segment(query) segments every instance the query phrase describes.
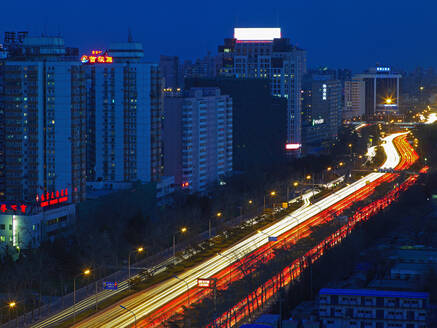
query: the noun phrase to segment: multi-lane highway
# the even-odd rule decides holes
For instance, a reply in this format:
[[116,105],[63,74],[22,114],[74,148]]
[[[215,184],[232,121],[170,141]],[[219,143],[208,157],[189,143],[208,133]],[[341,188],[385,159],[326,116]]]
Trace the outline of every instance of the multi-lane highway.
[[[384,176],[387,173],[372,173],[330,195],[314,204],[299,209],[278,222],[258,233],[251,236],[226,250],[220,255],[215,256],[193,268],[188,270],[178,277],[184,281],[176,279],[170,279],[137,294],[121,302],[126,307],[133,311],[137,318],[145,317],[187,292],[187,287],[192,288],[196,286],[198,278],[204,278],[211,277],[225,269],[234,261],[268,243],[266,236],[279,236],[292,229],[361,189]],[[121,308],[117,304],[79,323],[74,327],[126,327],[134,323],[133,315]],[[398,133],[385,138],[384,148],[387,158],[382,167],[387,169],[394,168],[399,164],[401,158],[392,140],[402,134]]]

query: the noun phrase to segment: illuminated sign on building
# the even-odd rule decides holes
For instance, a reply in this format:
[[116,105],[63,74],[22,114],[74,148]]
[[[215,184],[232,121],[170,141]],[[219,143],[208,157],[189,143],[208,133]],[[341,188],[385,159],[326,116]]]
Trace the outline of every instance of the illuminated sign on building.
[[322,86],[322,100],[327,100],[327,86],[328,85],[324,84]]
[[7,211],[19,212],[24,213],[26,212],[27,205],[14,205],[0,204],[0,210],[3,214],[4,213]]
[[299,144],[289,143],[285,145],[285,149],[288,150],[296,150],[298,149],[303,145]]
[[323,124],[324,123],[324,119],[322,118],[318,119],[314,119],[313,118],[312,123],[313,127],[315,125]]
[[41,196],[37,195],[36,197],[36,201],[39,202],[41,207],[44,207],[61,203],[68,201],[68,190],[67,188],[60,191],[58,191],[49,193],[49,192],[41,194]]
[[211,278],[207,279],[198,278],[197,281],[197,286],[201,288],[214,288],[215,286],[216,280],[215,278]]
[[239,42],[272,42],[274,39],[281,38],[281,28],[234,28],[234,38]]
[[105,53],[101,52],[103,51],[93,50],[90,55],[83,55],[81,58],[81,62],[84,64],[106,63],[113,63],[113,57],[109,56],[108,56],[106,52]]
[[390,70],[390,67],[378,67],[376,68],[377,72],[390,72],[391,68]]

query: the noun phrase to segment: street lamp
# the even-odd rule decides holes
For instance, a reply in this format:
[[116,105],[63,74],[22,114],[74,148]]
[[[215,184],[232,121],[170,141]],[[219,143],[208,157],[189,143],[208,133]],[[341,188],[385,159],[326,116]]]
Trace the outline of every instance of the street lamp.
[[75,323],[76,312],[75,314],[76,306],[76,279],[82,275],[87,276],[91,273],[91,270],[89,269],[85,269],[83,272],[75,276],[73,280],[73,297],[74,301],[73,308],[73,320]]
[[189,286],[186,280],[182,278],[180,278],[176,275],[175,274],[174,278],[181,281],[185,283],[187,288],[187,300],[188,306],[190,305],[189,292]]
[[[12,301],[8,303],[8,310],[9,316],[9,320],[11,320],[11,311],[14,307],[15,309],[16,303],[15,301]],[[17,318],[18,320],[18,315]],[[17,321],[16,324],[17,326]]]
[[184,233],[188,230],[187,229],[186,227],[182,227],[179,231],[173,234],[173,260],[175,264],[176,257],[175,259],[175,255],[176,251],[175,253],[176,238],[176,234],[179,233]]
[[252,200],[248,200],[250,201],[248,202],[250,205],[254,203],[253,202]]
[[120,304],[119,306],[123,309],[131,313],[134,317],[134,325],[136,328],[136,317],[135,313],[131,310]]
[[128,285],[130,290],[131,269],[131,257],[132,253],[141,253],[145,250],[144,249],[143,247],[138,247],[138,248],[129,252],[128,261]]
[[[276,195],[276,191],[272,191],[269,193],[271,197],[274,197]],[[265,211],[266,205],[266,195],[264,195],[264,205],[263,207]]]
[[[209,219],[208,229],[209,233],[209,239],[211,239],[212,235],[212,221],[210,217]],[[222,212],[217,212],[216,217],[219,218],[222,216]]]

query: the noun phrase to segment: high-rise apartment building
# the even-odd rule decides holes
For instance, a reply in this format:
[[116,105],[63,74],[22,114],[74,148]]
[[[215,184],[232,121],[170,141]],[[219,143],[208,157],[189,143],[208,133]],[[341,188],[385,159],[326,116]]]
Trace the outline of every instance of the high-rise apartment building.
[[400,74],[392,72],[390,67],[385,67],[380,66],[368,69],[365,73],[353,76],[353,80],[357,80],[364,81],[365,85],[365,115],[367,119],[371,119],[377,114],[398,113],[399,107],[399,80],[402,76]]
[[365,82],[362,80],[351,80],[349,81],[345,81],[344,90],[344,106],[342,118],[345,120],[349,120],[355,118],[359,119],[364,116],[365,112]]
[[85,71],[78,58],[68,56],[63,39],[59,37],[25,37],[14,45],[14,51],[8,54],[7,58],[0,61],[1,73],[0,101],[2,149],[2,177],[0,185],[0,194],[3,199],[17,202],[32,203],[36,201],[38,195],[53,195],[62,190],[68,190],[69,199],[76,203],[85,198],[86,184],[85,128],[86,96]]
[[269,79],[272,96],[287,98],[287,116],[283,119],[288,131],[284,141],[287,150],[296,150],[300,148],[301,142],[301,87],[302,77],[306,69],[306,52],[291,44],[289,39],[282,37],[280,28],[234,28],[234,38],[225,40],[224,45],[219,47],[219,58],[221,59],[220,70],[221,75],[245,79],[250,78]]
[[174,176],[176,184],[193,192],[204,192],[210,184],[216,183],[219,179],[232,171],[232,100],[228,95],[221,95],[219,88],[192,88],[182,95],[165,97],[164,142],[164,172],[166,176]]
[[91,182],[101,181],[114,188],[116,183],[124,183],[157,181],[162,176],[162,105],[161,90],[162,86],[158,65],[146,63],[142,61],[144,55],[142,44],[130,41],[126,43],[112,44],[107,52],[93,51],[94,53],[82,56],[83,67],[87,73],[88,101],[87,126],[87,179]]

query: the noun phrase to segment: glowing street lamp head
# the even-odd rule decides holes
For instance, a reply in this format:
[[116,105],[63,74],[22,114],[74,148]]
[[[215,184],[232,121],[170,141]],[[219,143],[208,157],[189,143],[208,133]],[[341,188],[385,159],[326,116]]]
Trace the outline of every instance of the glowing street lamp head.
[[306,178],[308,180],[312,179],[311,178],[311,175],[307,175]]
[[294,182],[293,185],[295,187],[299,186],[298,185],[298,182]]
[[332,167],[328,167],[327,170],[327,171],[331,171],[332,169]]
[[390,98],[386,98],[385,101],[386,104],[392,104],[393,100]]
[[10,308],[12,308],[16,306],[16,303],[13,301],[8,304]]
[[186,227],[182,227],[181,230],[182,233],[184,233],[188,230],[187,229]]
[[249,200],[249,204],[253,204],[253,201],[251,200]]
[[140,253],[144,251],[144,248],[142,247],[140,247],[136,250]]
[[218,216],[216,217],[221,217],[222,215],[221,211],[220,213],[219,211],[216,215]]
[[85,269],[87,270],[84,270],[83,274],[85,275],[89,275],[91,272],[91,270],[89,269]]
[[276,192],[275,191],[271,191],[270,195],[273,196],[277,195],[276,194]]

